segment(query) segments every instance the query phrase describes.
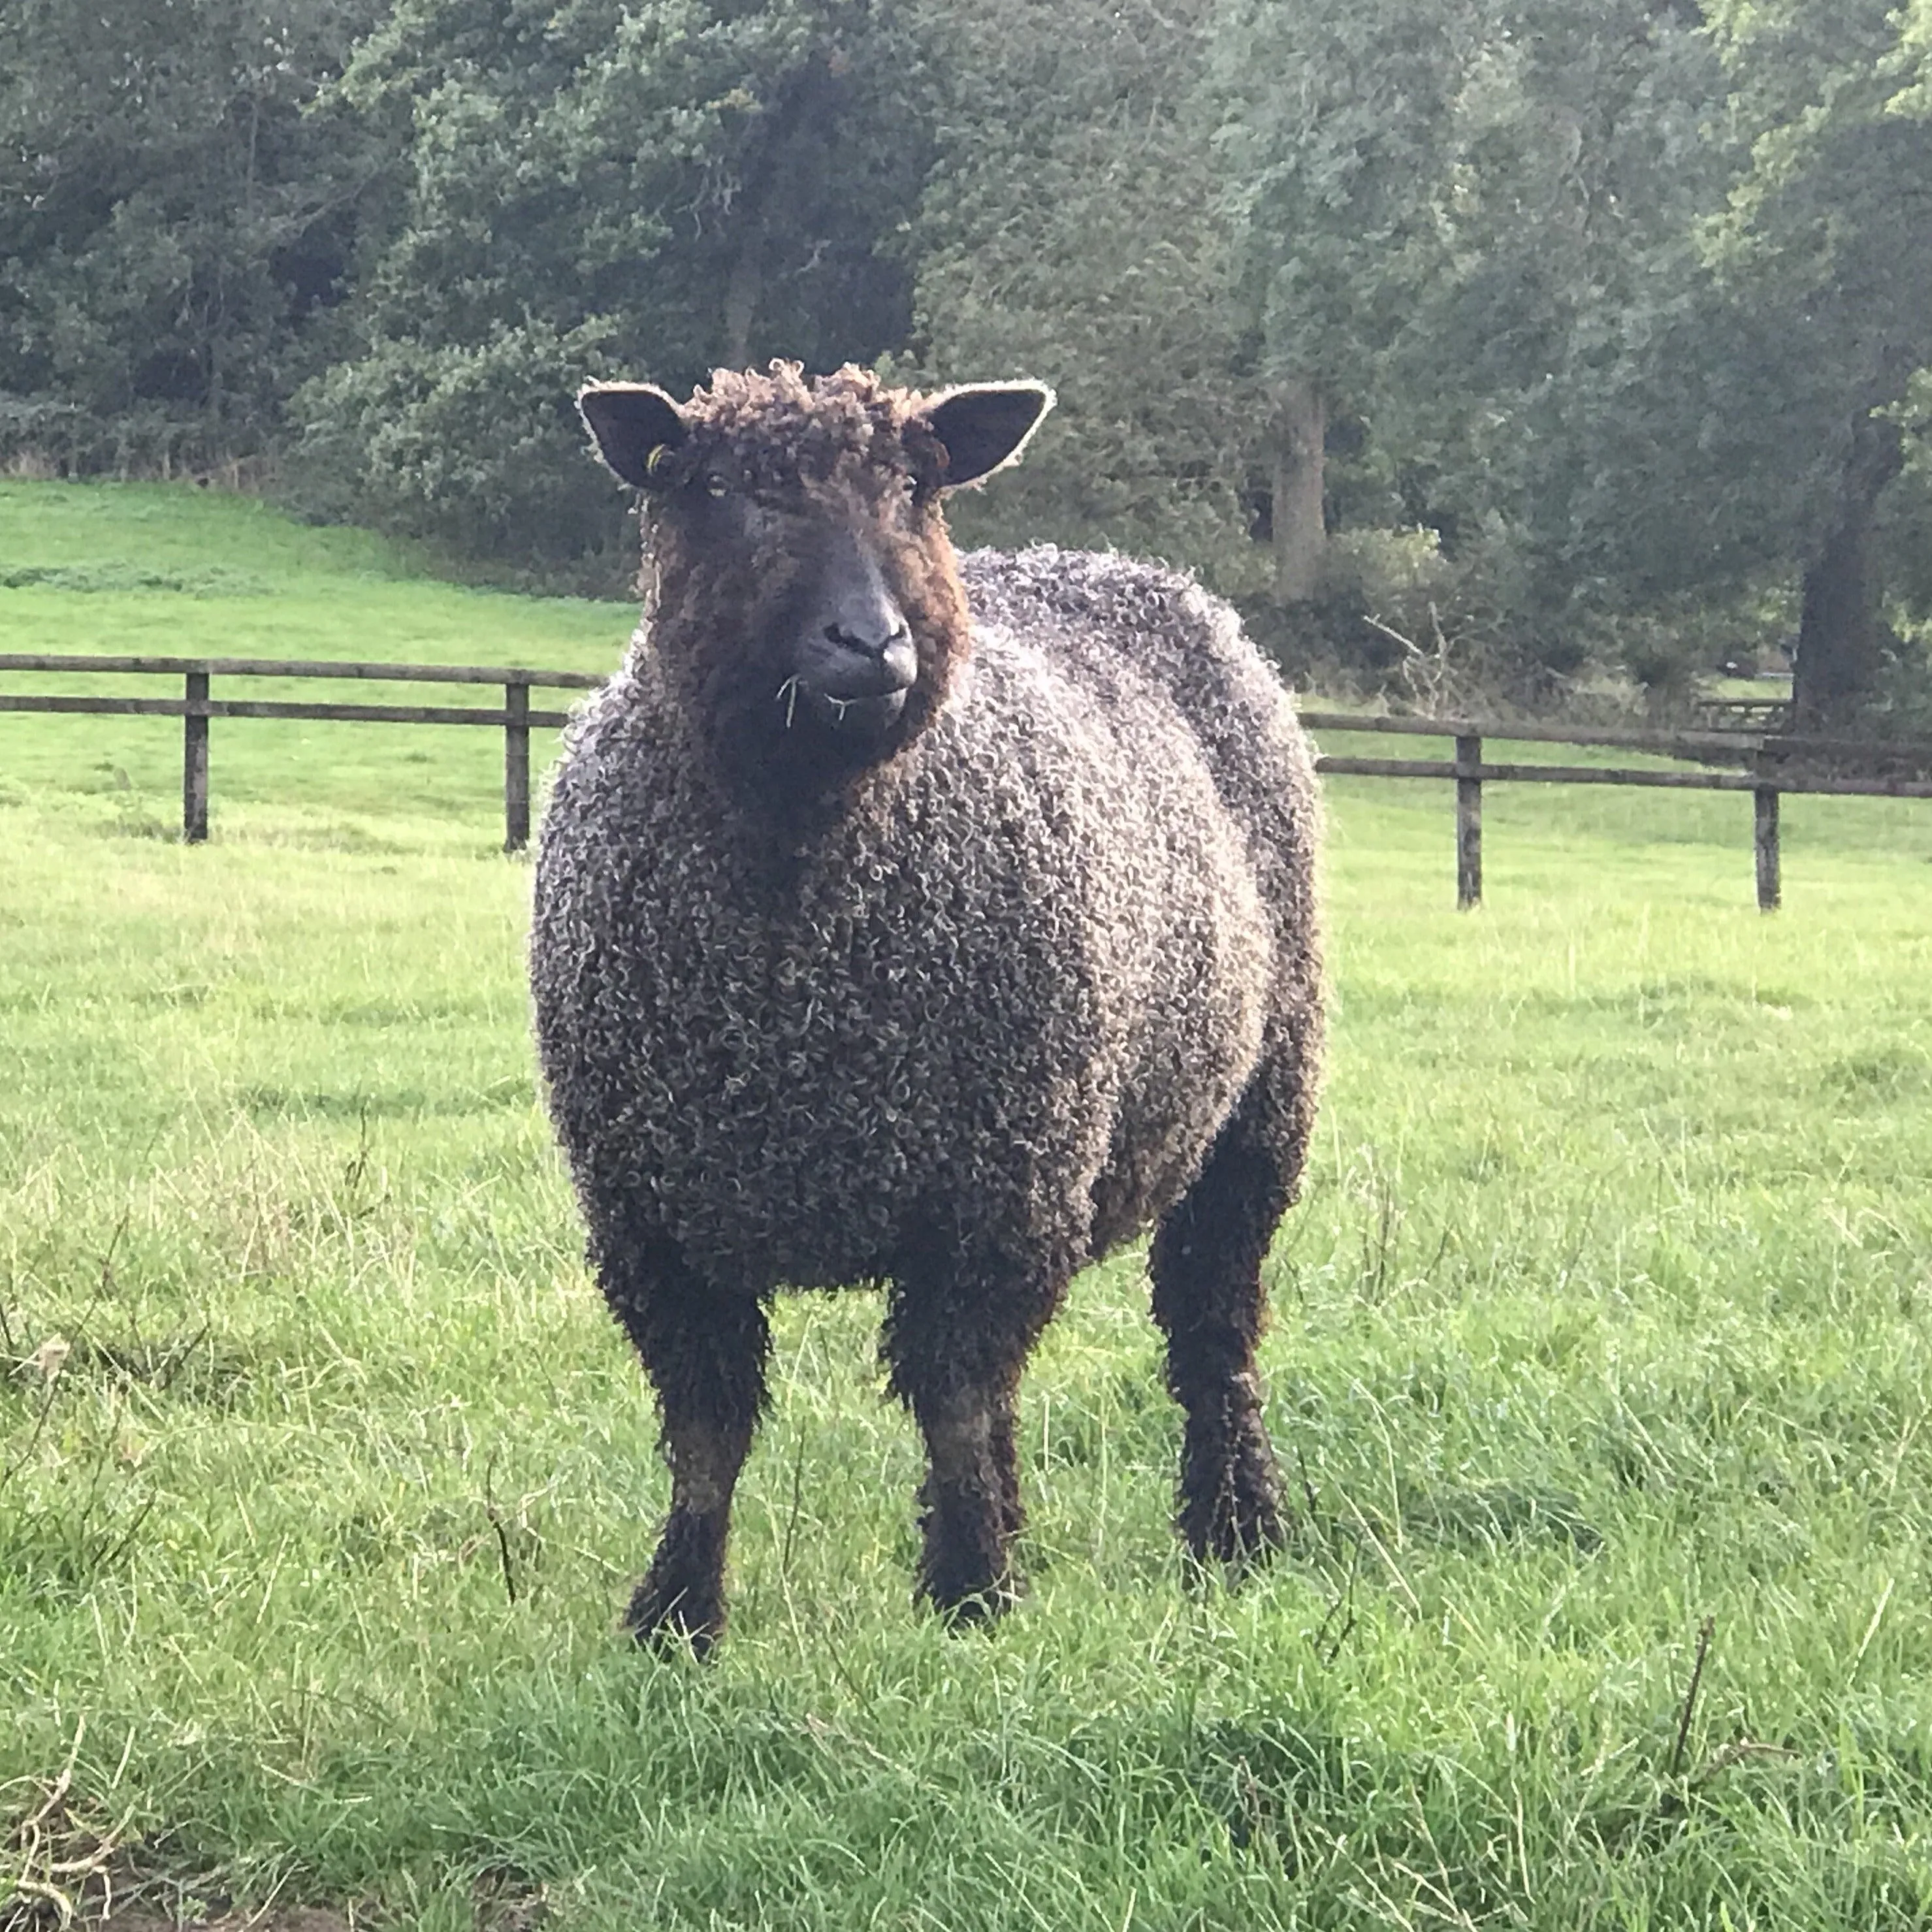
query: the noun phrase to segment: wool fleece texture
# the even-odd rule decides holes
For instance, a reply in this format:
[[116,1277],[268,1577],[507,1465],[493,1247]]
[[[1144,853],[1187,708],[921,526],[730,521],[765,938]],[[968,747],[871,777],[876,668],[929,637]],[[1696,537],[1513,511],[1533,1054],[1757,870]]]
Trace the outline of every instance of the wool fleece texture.
[[[542,832],[530,957],[541,1066],[603,1286],[658,1385],[674,1478],[673,1519],[630,1621],[707,1642],[722,1624],[724,1513],[764,1394],[764,1304],[776,1290],[886,1285],[886,1362],[928,1440],[922,1588],[942,1610],[976,1615],[1012,1594],[1006,1550],[1020,1519],[1010,1407],[1024,1355],[1077,1270],[1154,1226],[1155,1314],[1168,1336],[1168,1384],[1189,1412],[1180,1526],[1198,1555],[1239,1561],[1280,1538],[1280,1502],[1253,1369],[1266,1246],[1297,1185],[1310,1132],[1322,1024],[1312,869],[1319,812],[1311,759],[1286,693],[1226,606],[1180,574],[1124,558],[1038,548],[954,557],[940,512],[944,408],[850,370],[810,385],[782,365],[770,377],[722,376],[679,410],[688,432],[662,503],[646,502],[656,584],[621,669],[574,722]],[[919,677],[899,722],[851,752],[764,653],[755,594],[734,588],[746,570],[788,582],[806,514],[868,544],[914,632]],[[705,536],[721,471],[731,489],[795,517],[744,512],[722,547]]]

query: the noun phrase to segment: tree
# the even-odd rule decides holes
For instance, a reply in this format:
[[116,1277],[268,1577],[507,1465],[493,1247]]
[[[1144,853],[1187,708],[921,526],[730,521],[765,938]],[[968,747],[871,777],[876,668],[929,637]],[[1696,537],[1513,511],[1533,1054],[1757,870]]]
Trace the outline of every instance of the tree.
[[1882,663],[1874,532],[1881,496],[1901,465],[1898,404],[1932,345],[1928,128],[1900,112],[1905,26],[1880,0],[1714,4],[1709,20],[1660,0],[1505,0],[1445,10],[1404,0],[1330,11],[1325,0],[1229,13],[1225,62],[1240,109],[1223,151],[1238,158],[1251,255],[1262,276],[1269,367],[1284,378],[1297,368],[1366,421],[1368,454],[1408,514],[1438,528],[1452,555],[1478,534],[1512,561],[1512,625],[1532,655],[1559,666],[1608,646],[1652,680],[1681,676],[1711,616],[1784,572],[1803,578],[1800,704],[1811,722],[1847,716]]
[[1319,578],[1324,526],[1325,454],[1328,424],[1339,409],[1372,416],[1383,398],[1384,364],[1427,281],[1444,267],[1440,212],[1458,106],[1486,39],[1479,0],[1426,4],[1418,0],[1223,0],[1214,17],[1212,78],[1228,208],[1235,225],[1242,290],[1255,339],[1270,477],[1275,596],[1284,602],[1310,595]]
[[259,448],[272,432],[283,398],[303,371],[311,322],[340,294],[368,160],[346,129],[309,111],[377,0],[104,0],[78,8],[58,0],[12,0],[0,31],[0,437],[16,448],[30,445],[75,466],[202,460]]
[[1791,516],[1779,536],[1798,562],[1803,581],[1796,694],[1800,722],[1815,728],[1848,722],[1877,684],[1886,656],[1875,541],[1883,494],[1905,466],[1903,407],[1916,374],[1932,361],[1932,125],[1922,113],[1926,22],[1922,4],[1908,15],[1882,0],[1713,1],[1712,26],[1730,85],[1730,110],[1748,155],[1725,212],[1712,226],[1710,250],[1732,300],[1771,316],[1794,351],[1782,392],[1767,397],[1773,460],[1792,481]]
[[909,212],[924,172],[925,132],[904,105],[916,90],[920,52],[882,0],[785,0],[710,9],[676,0],[399,0],[388,22],[356,51],[338,93],[398,156],[392,220],[365,254],[339,361],[298,398],[309,486],[393,525],[514,561],[593,556],[615,532],[612,492],[584,460],[570,397],[591,376],[641,374],[677,389],[701,380],[712,367],[791,356],[817,368],[872,358],[902,338],[908,313],[905,271],[880,245]]
[[1255,394],[1208,126],[1196,112],[1211,0],[992,0],[968,9],[928,0],[920,14],[928,46],[937,158],[903,248],[916,273],[914,334],[901,373],[930,382],[1030,375],[1054,385],[1060,406],[1021,469],[984,499],[961,502],[955,520],[968,539],[1110,546],[1192,564],[1227,590],[1252,586],[1256,550],[1249,536]]
[[1459,549],[1483,532],[1514,561],[1510,621],[1519,650],[1548,668],[1570,669],[1594,653],[1641,655],[1647,680],[1677,669],[1658,661],[1655,617],[1682,620],[1685,596],[1723,598],[1756,564],[1713,523],[1709,506],[1737,502],[1739,481],[1723,476],[1741,374],[1696,244],[1698,224],[1724,192],[1726,159],[1707,128],[1723,86],[1715,59],[1694,24],[1655,0],[1516,0],[1492,16],[1455,109],[1435,214],[1443,244],[1384,360],[1382,428],[1401,499]]

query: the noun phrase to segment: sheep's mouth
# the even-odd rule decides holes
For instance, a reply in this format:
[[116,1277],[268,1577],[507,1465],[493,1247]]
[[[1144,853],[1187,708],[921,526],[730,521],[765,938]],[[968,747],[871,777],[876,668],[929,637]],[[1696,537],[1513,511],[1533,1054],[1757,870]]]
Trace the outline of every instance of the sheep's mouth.
[[813,719],[840,734],[858,737],[880,735],[896,722],[904,710],[909,691],[904,687],[874,694],[848,697],[808,688],[803,695]]

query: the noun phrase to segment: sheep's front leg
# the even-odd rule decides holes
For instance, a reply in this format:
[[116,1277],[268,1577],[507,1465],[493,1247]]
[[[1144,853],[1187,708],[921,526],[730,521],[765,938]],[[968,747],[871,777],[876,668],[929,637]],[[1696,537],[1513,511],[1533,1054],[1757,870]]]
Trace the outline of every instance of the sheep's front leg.
[[718,1292],[691,1273],[672,1251],[657,1247],[602,1272],[607,1294],[637,1348],[658,1395],[664,1454],[673,1478],[670,1508],[649,1570],[631,1600],[625,1624],[640,1641],[682,1636],[701,1658],[722,1634],[726,1619],[724,1570],[733,1492],[764,1403],[770,1338],[766,1310],[756,1298]]
[[893,1392],[914,1414],[926,1440],[928,1470],[920,1496],[923,1546],[918,1592],[952,1622],[979,1622],[1007,1609],[1019,1591],[1011,1568],[1011,1543],[1023,1524],[1014,1436],[1014,1412],[1019,1378],[1032,1346],[1064,1293],[1064,1280],[1044,1282],[1007,1270],[933,1264],[898,1279],[890,1303],[883,1343]]

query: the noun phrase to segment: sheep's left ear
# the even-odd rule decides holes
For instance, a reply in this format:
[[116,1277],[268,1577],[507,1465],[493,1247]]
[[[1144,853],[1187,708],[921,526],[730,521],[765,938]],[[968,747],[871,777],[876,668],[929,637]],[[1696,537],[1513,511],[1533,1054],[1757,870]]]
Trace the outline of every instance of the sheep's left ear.
[[925,410],[921,418],[946,453],[943,485],[949,488],[974,482],[1016,460],[1036,427],[1054,404],[1054,392],[1042,384],[967,385],[948,392]]
[[611,383],[588,386],[578,394],[577,406],[604,463],[623,481],[641,489],[659,487],[662,479],[658,472],[667,455],[685,442],[689,431],[676,404],[665,392],[649,384]]

